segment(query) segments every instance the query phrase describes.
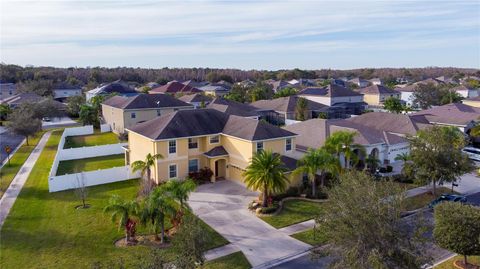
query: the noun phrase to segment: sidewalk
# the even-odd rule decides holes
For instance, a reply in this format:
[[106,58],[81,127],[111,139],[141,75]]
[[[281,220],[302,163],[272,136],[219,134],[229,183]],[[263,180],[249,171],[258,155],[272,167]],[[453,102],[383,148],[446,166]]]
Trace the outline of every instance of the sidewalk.
[[[459,177],[461,178],[457,181],[458,187],[454,187],[454,191],[466,195],[478,192],[480,192],[480,178],[474,173],[469,173]],[[406,198],[419,195],[427,192],[431,190],[432,186],[430,184],[425,186],[419,187],[406,191]],[[443,187],[451,187],[451,183],[446,183]]]
[[22,188],[29,176],[32,169],[40,155],[48,140],[50,136],[51,132],[46,132],[43,136],[35,148],[31,153],[21,168],[0,200],[0,230],[10,211],[16,199]]

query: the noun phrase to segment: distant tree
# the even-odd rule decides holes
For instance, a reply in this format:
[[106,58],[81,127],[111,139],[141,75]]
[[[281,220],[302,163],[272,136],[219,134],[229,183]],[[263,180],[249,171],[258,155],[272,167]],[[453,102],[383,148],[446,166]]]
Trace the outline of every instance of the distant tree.
[[111,212],[111,218],[112,222],[116,222],[118,218],[118,227],[119,229],[123,228],[125,231],[125,242],[127,245],[134,241],[135,241],[136,223],[137,223],[134,217],[138,216],[139,212],[139,207],[138,203],[134,200],[130,201],[126,201],[117,195],[115,195],[110,198],[108,205],[103,210],[104,213]]
[[28,137],[33,135],[42,129],[42,124],[40,119],[36,118],[33,109],[26,106],[24,107],[19,107],[13,110],[13,111],[7,118],[9,122],[7,126],[8,130],[18,135],[25,136],[26,140],[26,144],[29,145]]
[[12,113],[12,111],[8,105],[6,104],[0,104],[0,119],[3,120],[7,119],[8,115]]
[[168,79],[164,78],[160,78],[155,81],[160,85],[166,85],[169,81]]
[[[354,170],[350,170],[340,175],[339,182],[327,191],[329,201],[318,215],[316,219],[316,231],[323,233],[328,240],[327,249],[333,259],[332,268],[419,268],[429,260],[425,252],[422,237],[425,227],[420,221],[412,218],[412,225],[406,225],[401,217],[402,210],[405,206],[405,199],[404,190],[395,183],[390,181],[382,182],[376,181],[365,173]],[[323,251],[314,251],[314,256],[325,255]],[[414,231],[412,236],[408,231],[412,226]]]
[[417,182],[421,184],[427,184],[432,183],[433,187],[432,192],[436,196],[436,187],[437,183],[452,182],[456,181],[458,177],[471,170],[472,165],[467,155],[460,150],[465,146],[465,138],[461,131],[455,127],[448,127],[434,126],[427,129],[418,131],[416,136],[408,138],[411,146],[410,159],[412,161],[405,164],[413,174]]
[[480,81],[475,79],[467,79],[466,82],[466,86],[470,88],[477,89],[479,89],[480,87]]
[[273,91],[269,85],[259,82],[261,83],[257,83],[254,87],[248,89],[247,94],[247,100],[245,101],[253,102],[261,100],[264,100],[271,99],[273,95]]
[[460,103],[463,98],[460,94],[447,88],[443,88],[442,90],[441,88],[441,95],[439,103],[442,105],[453,103]]
[[25,93],[33,93],[38,94],[38,95],[47,97],[48,96],[53,96],[53,84],[52,80],[46,80],[41,79],[37,80],[30,80],[20,83],[19,82],[18,89],[19,91]]
[[204,254],[205,254],[212,239],[210,235],[206,232],[200,220],[191,214],[187,214],[183,217],[182,224],[179,228],[172,241],[173,252],[175,256],[173,264],[177,268],[191,269],[198,268],[198,265],[203,265],[205,258]]
[[151,89],[152,91],[151,87],[147,86],[144,86],[141,88],[141,92],[145,94],[148,94]]
[[224,97],[225,99],[234,101],[242,103],[246,102],[247,98],[247,92],[248,88],[241,87],[240,85],[234,84],[230,92],[226,95]]
[[79,121],[84,125],[92,125],[98,128],[100,124],[98,115],[98,111],[93,106],[86,104],[82,105],[81,105],[79,113]]
[[384,108],[388,111],[392,113],[401,113],[404,109],[404,107],[400,99],[393,97],[389,97],[391,98],[386,99],[384,103]]
[[415,89],[413,93],[413,103],[417,106],[423,109],[427,109],[431,107],[432,106],[440,105],[441,93],[437,86],[436,87],[433,83],[429,83],[427,84],[418,84]]
[[286,97],[294,95],[298,93],[298,90],[294,88],[289,87],[278,91],[273,95],[273,99],[274,98]]
[[85,97],[82,95],[78,95],[80,96],[74,96],[67,98],[67,111],[71,116],[78,117],[80,112],[81,106],[85,104],[86,102]]
[[50,98],[48,98],[34,104],[31,104],[33,109],[34,109],[35,114],[35,118],[36,117],[40,119],[45,117],[49,117],[51,118],[56,117],[60,117],[64,116],[65,112],[63,111],[64,109],[62,104]]
[[435,225],[433,233],[434,234],[435,242],[441,247],[464,256],[464,266],[468,264],[467,255],[480,255],[480,209],[470,205],[464,205],[459,203],[445,202],[436,206],[434,214],[435,218]]
[[303,98],[304,97],[299,97],[297,100],[296,106],[295,109],[296,120],[302,121],[307,120],[308,116],[308,103],[307,99]]
[[262,150],[254,155],[244,174],[246,186],[251,189],[261,191],[263,199],[262,203],[262,207],[268,207],[268,197],[271,193],[284,191],[288,184],[289,180],[284,173],[286,170],[284,165],[279,155],[267,150]]

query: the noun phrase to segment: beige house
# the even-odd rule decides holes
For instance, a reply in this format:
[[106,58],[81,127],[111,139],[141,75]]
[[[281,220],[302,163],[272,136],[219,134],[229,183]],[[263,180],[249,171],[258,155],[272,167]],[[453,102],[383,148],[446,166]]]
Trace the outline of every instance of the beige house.
[[480,96],[478,96],[478,97],[466,99],[462,100],[462,103],[469,106],[480,108]]
[[381,85],[373,85],[368,87],[359,89],[358,92],[359,92],[364,95],[363,100],[370,106],[383,106],[384,101],[388,99],[389,98],[395,98],[400,99],[401,97],[401,93],[397,91],[393,90]]
[[[213,173],[211,180],[226,179],[243,182],[243,173],[255,153],[260,150],[270,150],[281,155],[282,160],[289,171],[295,170],[296,160],[288,156],[295,152],[295,134],[264,122],[256,120],[228,114],[211,109],[188,110],[177,111],[137,125],[128,129],[128,148],[126,152],[127,165],[137,160],[144,160],[147,154],[161,154],[163,159],[158,160],[152,170],[153,179],[158,182],[174,179],[184,179],[190,172],[196,172],[200,169],[206,167],[211,169]],[[292,175],[291,184],[297,184],[300,180]]]
[[132,97],[114,96],[102,103],[102,115],[105,122],[110,125],[113,132],[119,134],[124,133],[126,128],[129,128],[135,125],[178,110],[193,109],[193,105],[186,103],[166,94],[140,94]]

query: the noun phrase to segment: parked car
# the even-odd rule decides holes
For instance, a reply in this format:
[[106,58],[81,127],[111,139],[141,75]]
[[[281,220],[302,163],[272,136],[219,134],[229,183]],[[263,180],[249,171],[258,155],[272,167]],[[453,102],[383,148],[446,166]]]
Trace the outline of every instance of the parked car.
[[43,116],[42,121],[46,122],[50,122],[52,120],[48,117],[44,117]]
[[448,194],[442,194],[442,195],[430,203],[428,207],[431,208],[433,208],[440,203],[445,202],[456,202],[465,203],[467,202],[467,198],[466,197],[462,195]]
[[462,152],[466,153],[470,159],[476,161],[480,161],[480,149],[472,147],[466,147],[462,149]]

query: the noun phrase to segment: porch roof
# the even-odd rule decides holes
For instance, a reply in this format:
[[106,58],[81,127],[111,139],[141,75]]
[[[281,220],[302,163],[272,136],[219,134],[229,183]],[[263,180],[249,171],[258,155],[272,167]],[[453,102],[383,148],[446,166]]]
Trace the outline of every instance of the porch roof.
[[211,150],[203,154],[206,156],[210,158],[212,158],[222,156],[228,156],[228,153],[223,146],[218,146],[211,149]]

